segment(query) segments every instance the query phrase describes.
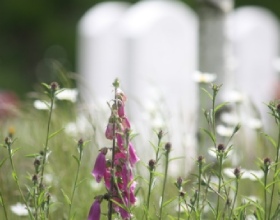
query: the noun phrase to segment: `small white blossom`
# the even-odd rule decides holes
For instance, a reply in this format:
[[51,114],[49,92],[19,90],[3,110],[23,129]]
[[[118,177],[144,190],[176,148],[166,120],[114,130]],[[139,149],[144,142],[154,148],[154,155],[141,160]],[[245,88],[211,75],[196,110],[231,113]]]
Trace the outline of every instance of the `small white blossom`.
[[21,203],[17,202],[19,203],[17,203],[14,205],[10,206],[11,211],[15,214],[19,216],[26,216],[28,215],[28,211],[25,205]]
[[236,114],[228,112],[225,112],[221,114],[221,121],[229,125],[235,126],[236,125],[239,123],[240,123],[240,119]]
[[74,103],[77,101],[78,92],[77,89],[64,89],[56,95],[56,98],[60,100],[66,100],[70,101]]
[[197,71],[196,71],[193,76],[194,81],[198,83],[211,83],[215,81],[217,77],[217,75],[213,73],[204,73]]
[[224,94],[224,98],[229,102],[236,103],[240,103],[244,101],[245,100],[245,96],[239,91],[235,90],[230,90],[232,91],[229,91]]
[[[35,100],[33,104],[34,107],[39,110],[48,110],[50,107],[51,103],[42,101],[40,100]],[[55,105],[53,105],[53,108],[55,108]]]
[[[250,170],[242,169],[241,172],[241,179],[248,179],[254,181],[256,181],[258,177],[259,179],[263,177],[263,171],[259,170]],[[228,176],[230,178],[235,178],[234,171],[234,169],[232,168],[226,168],[224,169],[223,170],[224,174]]]
[[235,128],[233,127],[229,127],[222,125],[218,125],[216,129],[217,132],[220,136],[225,137],[230,137],[233,133]]
[[250,128],[255,129],[257,130],[262,128],[263,126],[262,121],[260,119],[256,118],[250,118],[247,123],[247,124]]

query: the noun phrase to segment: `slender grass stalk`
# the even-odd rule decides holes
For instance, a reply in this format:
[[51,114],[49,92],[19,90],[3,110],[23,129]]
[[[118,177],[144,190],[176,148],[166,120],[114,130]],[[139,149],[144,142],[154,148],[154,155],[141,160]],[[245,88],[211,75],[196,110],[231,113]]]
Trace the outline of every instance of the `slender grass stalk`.
[[155,164],[157,163],[153,160],[150,160],[149,163],[149,174],[150,172],[149,179],[148,192],[147,196],[147,200],[146,209],[145,218],[148,219],[149,213],[150,202],[151,192],[153,182],[154,178]]
[[165,159],[166,157],[165,166],[164,177],[162,190],[161,195],[161,200],[159,216],[159,220],[163,219],[162,218],[163,205],[165,192],[167,176],[168,174],[169,159],[169,155],[171,148],[171,143],[167,142],[169,143],[166,143],[165,148]]
[[267,184],[267,174],[265,171],[264,178],[264,220],[268,219],[267,218],[267,188],[266,190]]
[[13,142],[10,137],[7,137],[5,140],[6,145],[8,150],[10,164],[11,164],[13,178],[15,181],[18,189],[20,193],[22,199],[24,203],[24,204],[26,207],[27,208],[30,219],[34,219],[34,216],[33,216],[29,207],[27,201],[24,196],[20,186],[19,184],[18,177],[16,173],[16,172],[13,161],[12,156],[13,156],[12,149],[11,147]]
[[78,165],[75,177],[75,179],[72,192],[69,206],[69,211],[68,216],[70,220],[71,218],[71,213],[73,201],[75,193],[77,186],[78,177],[80,172],[80,168],[83,152],[83,141],[81,138],[78,142],[78,147],[79,157],[77,163],[78,161]]
[[0,198],[1,202],[4,212],[5,219],[8,220],[8,217],[5,203],[1,192],[0,190]]
[[268,214],[268,219],[270,219],[272,208],[274,195],[275,193],[275,182],[277,177],[277,173],[279,160],[280,142],[280,123],[278,120],[278,139],[276,151],[276,156],[274,170],[273,180],[272,184],[272,188],[270,200],[270,204]]
[[43,156],[41,172],[40,179],[40,184],[38,185],[42,185],[44,177],[45,166],[47,155],[49,149],[48,148],[49,139],[50,127],[52,115],[54,105],[55,97],[55,92],[57,89],[58,85],[56,83],[52,83],[51,85],[51,89],[50,96],[51,102],[49,112],[50,110],[49,115],[47,125],[46,137],[45,144],[43,152]]
[[[267,199],[267,185],[268,175],[271,163],[271,160],[269,158],[265,158],[263,161],[263,167],[262,167],[264,174],[264,193],[263,191],[264,195],[264,219],[266,220],[266,219],[270,219],[270,214],[271,208],[269,208],[269,213],[267,207],[268,206]],[[271,199],[273,195],[272,193],[271,197]],[[267,213],[269,217],[267,218]],[[271,204],[270,204],[271,206],[273,205]],[[273,183],[274,185],[274,182]]]
[[197,205],[196,209],[197,209],[198,216],[200,219],[200,211],[201,213],[200,206],[200,196],[201,192],[202,176],[202,171],[203,159],[205,159],[201,156],[199,156],[197,160],[198,166],[198,190],[197,201]]
[[221,187],[222,179],[222,171],[223,157],[223,153],[217,152],[218,156],[219,168],[219,174],[218,172],[219,177],[218,190],[218,196],[217,200],[216,213],[216,219],[218,219],[219,214],[220,198]]
[[152,186],[154,179],[154,174],[156,167],[157,163],[158,165],[159,155],[159,149],[160,151],[161,142],[163,134],[162,130],[160,130],[157,136],[158,136],[158,141],[156,153],[156,158],[155,160],[151,159],[149,162],[149,173],[150,173],[149,177],[148,192],[147,196],[146,213],[146,219],[148,219],[148,218],[150,203],[151,194]]
[[230,213],[229,218],[230,220],[233,213],[234,208],[237,198],[239,187],[240,171],[239,167],[238,169],[237,167],[234,172],[234,173],[236,177],[235,181],[236,187],[234,197],[232,204],[232,207]]
[[178,210],[177,219],[180,220],[181,210],[181,195],[179,192],[178,199],[178,203],[179,205]]

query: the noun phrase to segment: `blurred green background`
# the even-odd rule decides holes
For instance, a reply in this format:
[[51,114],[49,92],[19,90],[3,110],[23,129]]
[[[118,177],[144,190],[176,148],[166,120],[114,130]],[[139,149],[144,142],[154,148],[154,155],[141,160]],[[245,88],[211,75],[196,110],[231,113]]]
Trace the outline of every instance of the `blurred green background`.
[[[67,71],[75,72],[76,68],[76,30],[78,21],[87,10],[94,5],[100,2],[104,2],[104,0],[24,0],[0,0],[0,90],[14,90],[21,98],[25,97],[26,92],[34,90],[34,86],[36,82],[50,82],[55,77],[48,62],[53,59],[58,60]],[[236,7],[247,5],[258,5],[269,9],[278,17],[280,17],[280,1],[274,0],[235,0]],[[186,3],[196,10],[197,4],[197,0],[183,0]],[[133,3],[138,0],[122,0]]]

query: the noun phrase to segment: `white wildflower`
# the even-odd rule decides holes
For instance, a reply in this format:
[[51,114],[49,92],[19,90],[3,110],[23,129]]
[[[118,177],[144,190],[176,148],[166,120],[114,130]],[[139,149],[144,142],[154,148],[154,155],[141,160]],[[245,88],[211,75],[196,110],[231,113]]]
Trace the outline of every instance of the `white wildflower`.
[[230,137],[233,133],[235,128],[233,127],[229,127],[222,125],[218,125],[216,129],[217,132],[220,136],[225,137]]
[[14,205],[10,206],[11,211],[15,214],[19,216],[26,216],[28,215],[28,211],[25,205],[21,203],[17,202],[19,203],[17,203]]
[[197,71],[196,71],[193,76],[194,81],[198,83],[211,83],[215,81],[217,77],[217,75],[213,73],[204,73]]
[[[39,110],[48,110],[50,107],[51,103],[42,101],[40,100],[35,100],[33,104],[34,107]],[[53,105],[53,108],[55,108],[55,105]]]
[[66,100],[70,101],[74,103],[77,101],[78,91],[77,89],[64,89],[56,95],[56,98],[60,100]]

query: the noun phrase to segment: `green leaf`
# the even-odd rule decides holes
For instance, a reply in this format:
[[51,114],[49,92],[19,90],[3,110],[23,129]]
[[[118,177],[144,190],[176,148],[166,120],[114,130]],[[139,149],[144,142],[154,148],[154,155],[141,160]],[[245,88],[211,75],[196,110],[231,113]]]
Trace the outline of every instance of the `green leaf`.
[[49,85],[45,83],[41,83],[42,86],[48,90],[50,90],[50,86]]
[[267,140],[270,141],[271,144],[276,148],[277,145],[275,141],[272,137],[265,133],[263,133]]
[[0,169],[2,166],[8,158],[3,159],[0,163]]
[[74,158],[78,165],[80,165],[80,162],[78,158],[74,155],[71,156]]
[[85,178],[83,179],[76,184],[76,188],[86,180],[89,178]]
[[176,200],[178,198],[175,197],[173,198],[172,198],[163,203],[163,207],[167,206],[168,205],[172,202]]
[[17,182],[18,178],[16,172],[14,171],[13,170],[12,175],[13,179]]
[[202,128],[203,131],[210,137],[214,144],[216,143],[216,139],[213,133],[212,133],[206,129]]
[[44,199],[45,191],[42,191],[39,196],[38,199],[37,204],[38,202],[38,206],[42,206],[40,205],[44,204]]
[[220,104],[215,107],[214,111],[215,113],[220,109],[229,103],[230,102],[224,102]]
[[48,139],[50,139],[65,129],[63,128],[59,129],[58,131],[56,131],[48,136]]
[[61,191],[64,197],[67,204],[70,205],[71,205],[71,202],[69,198],[66,194],[62,188]]
[[210,98],[212,100],[213,100],[213,96],[204,88],[201,88],[201,90],[205,92]]
[[35,158],[41,155],[37,153],[33,154],[24,155],[26,156],[24,157],[31,158]]
[[17,148],[15,149],[11,149],[11,156],[13,156],[17,151],[21,149],[22,148]]

